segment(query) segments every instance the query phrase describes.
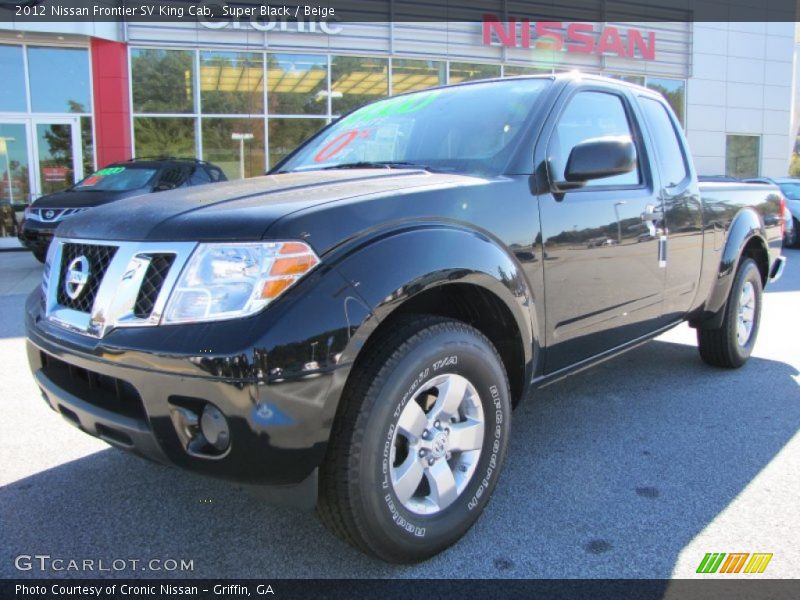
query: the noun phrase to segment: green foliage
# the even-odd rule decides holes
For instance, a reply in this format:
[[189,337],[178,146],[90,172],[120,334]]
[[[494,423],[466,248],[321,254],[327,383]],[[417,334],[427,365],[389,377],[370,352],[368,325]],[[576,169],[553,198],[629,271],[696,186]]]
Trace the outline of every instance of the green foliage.
[[134,49],[132,53],[132,68],[133,108],[135,112],[154,113],[193,113],[193,52],[180,50]]
[[800,177],[800,154],[796,153],[793,153],[791,159],[788,175],[794,177]]
[[746,135],[728,135],[726,146],[726,175],[732,176],[738,178],[756,177],[759,173],[759,164],[758,166],[760,138],[758,136]]
[[194,118],[164,118],[136,117],[134,121],[134,129],[136,153],[137,157],[158,157],[163,156],[186,157],[194,157],[196,153]]
[[263,114],[263,87],[259,86],[263,78],[263,62],[260,54],[248,53],[238,53],[216,52],[214,53],[201,53],[201,73],[216,73],[221,77],[225,69],[232,69],[239,74],[239,79],[236,83],[237,87],[234,91],[223,91],[217,88],[222,87],[221,80],[212,83],[212,89],[201,89],[201,102],[202,112],[206,114]]
[[682,82],[680,86],[671,90],[666,87],[653,82],[649,82],[647,87],[661,94],[668,102],[681,124],[685,124],[684,107],[685,88]]

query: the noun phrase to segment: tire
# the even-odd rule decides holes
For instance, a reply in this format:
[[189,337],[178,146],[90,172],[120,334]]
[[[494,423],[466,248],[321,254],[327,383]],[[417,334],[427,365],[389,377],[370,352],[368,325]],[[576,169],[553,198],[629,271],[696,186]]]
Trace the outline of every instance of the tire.
[[47,250],[41,251],[43,250],[33,250],[32,252],[37,261],[44,264],[46,260],[47,252]]
[[[368,348],[374,350],[350,377],[329,443],[326,458],[321,469],[317,511],[323,523],[335,534],[365,552],[391,563],[420,563],[455,543],[469,530],[486,505],[496,485],[508,445],[511,410],[509,386],[505,370],[495,347],[477,330],[461,322],[430,316],[415,315],[402,318],[390,332]],[[444,417],[449,414],[458,415],[455,422]]]
[[793,229],[792,233],[789,237],[785,242],[786,247],[791,248],[800,248],[800,223],[797,219],[793,219]]
[[[749,258],[743,258],[738,269],[725,306],[725,315],[720,327],[715,329],[706,329],[698,328],[697,333],[699,350],[702,360],[712,366],[728,368],[739,368],[746,362],[752,352],[757,336],[760,324],[763,290],[761,274],[755,262]],[[743,317],[743,329],[740,330],[740,311]],[[749,330],[746,326],[748,314],[750,323]]]

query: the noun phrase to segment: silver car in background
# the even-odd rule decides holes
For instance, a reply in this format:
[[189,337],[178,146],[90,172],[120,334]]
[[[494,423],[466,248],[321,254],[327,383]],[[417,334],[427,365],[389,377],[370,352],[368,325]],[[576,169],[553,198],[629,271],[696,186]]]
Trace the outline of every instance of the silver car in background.
[[800,178],[786,177],[776,178],[761,177],[746,179],[744,181],[750,183],[770,183],[778,186],[786,199],[786,209],[789,214],[785,215],[786,219],[786,227],[784,237],[784,247],[791,248],[796,248],[800,247]]

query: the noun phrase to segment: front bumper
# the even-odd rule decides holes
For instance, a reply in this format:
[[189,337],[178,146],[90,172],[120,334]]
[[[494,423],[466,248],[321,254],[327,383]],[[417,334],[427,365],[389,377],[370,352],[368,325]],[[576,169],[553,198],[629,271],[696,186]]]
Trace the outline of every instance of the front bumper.
[[[317,294],[306,294],[299,284],[297,297],[249,319],[187,325],[113,330],[100,340],[56,326],[44,317],[41,291],[34,291],[26,303],[27,354],[33,374],[49,406],[85,432],[146,458],[217,477],[266,486],[302,486],[312,495],[316,488],[308,485],[322,461],[341,392],[349,370],[345,347],[350,339],[346,330],[329,329],[337,320],[329,310],[324,327],[308,318],[304,322],[291,318],[290,312],[322,310],[314,302],[328,301],[342,292],[342,278],[332,273],[316,285]],[[176,408],[197,407],[198,412],[208,402],[225,414],[230,431],[230,447],[218,455],[197,454],[185,440],[175,419]],[[347,325],[343,303],[342,322]]]
[[58,223],[48,223],[25,219],[20,224],[18,234],[18,238],[23,246],[33,251],[40,251],[45,254],[54,236],[54,233]]

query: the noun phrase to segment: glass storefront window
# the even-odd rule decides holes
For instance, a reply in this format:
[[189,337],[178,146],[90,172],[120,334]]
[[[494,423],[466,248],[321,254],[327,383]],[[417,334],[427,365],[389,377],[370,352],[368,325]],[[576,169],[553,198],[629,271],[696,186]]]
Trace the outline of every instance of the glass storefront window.
[[189,113],[194,112],[193,92],[194,88],[194,55],[193,51],[149,49],[132,49],[131,54],[131,63],[133,106],[133,111],[137,113]]
[[199,80],[202,112],[220,114],[262,114],[264,109],[263,94],[263,55],[254,53],[210,52],[200,52],[200,73]]
[[73,168],[73,150],[72,127],[66,124],[50,123],[37,123],[35,131],[37,139],[38,157],[40,169],[40,190],[42,194],[48,194],[64,190],[75,183]]
[[533,67],[514,65],[505,65],[503,69],[503,76],[508,77],[530,75],[552,74],[552,69],[548,67]]
[[331,82],[332,114],[343,114],[351,110],[388,95],[388,59],[365,57],[336,56],[331,59]]
[[677,80],[657,78],[648,78],[646,84],[647,87],[662,94],[672,108],[681,124],[685,126],[685,94],[686,82],[683,80]]
[[0,45],[0,79],[3,83],[0,87],[0,111],[15,112],[27,112],[23,51],[21,46]]
[[274,167],[277,163],[291,152],[301,143],[326,125],[326,120],[322,119],[284,118],[269,118],[269,164],[270,168]]
[[[29,157],[26,128],[25,124],[19,123],[0,123],[0,206],[11,204],[24,204],[28,202],[30,190],[29,165]],[[10,235],[9,232],[2,235]]]
[[455,83],[483,79],[500,77],[500,65],[469,63],[451,62],[449,72],[449,83]]
[[79,48],[28,47],[28,63],[30,82],[31,104],[33,112],[51,112],[88,113],[92,111],[88,49]]
[[446,84],[446,63],[442,61],[402,59],[392,59],[392,93],[397,94],[424,89]]
[[169,156],[181,158],[196,157],[195,124],[195,118],[169,117],[134,117],[134,148],[135,156],[141,158],[147,157],[151,158]]
[[327,57],[314,55],[274,54],[267,54],[268,101],[270,114],[326,114],[328,109],[327,102]]
[[759,175],[760,143],[760,136],[748,135],[726,135],[726,153],[725,174],[732,177],[741,178],[755,177]]
[[[242,178],[242,170],[245,177],[250,177],[263,175],[265,170],[264,150],[265,146],[264,133],[264,119],[212,118],[202,118],[203,159],[219,166],[230,180]],[[244,139],[240,141],[231,137],[235,134],[253,135],[251,139]]]
[[607,73],[606,75],[611,78],[612,78],[642,86],[646,85],[645,84],[645,77],[640,75],[632,75],[612,73]]
[[92,117],[80,117],[80,135],[82,148],[83,166],[84,175],[86,176],[95,171],[94,158],[93,129]]

